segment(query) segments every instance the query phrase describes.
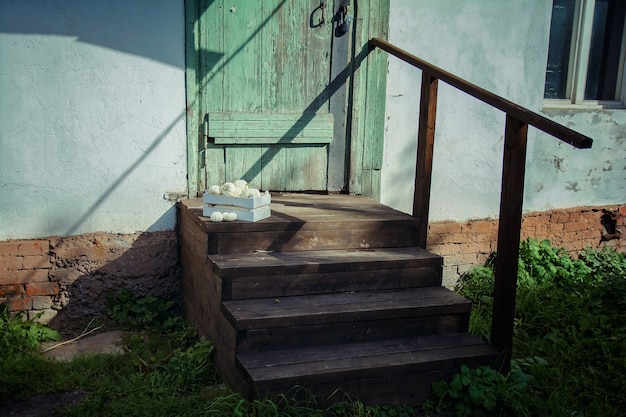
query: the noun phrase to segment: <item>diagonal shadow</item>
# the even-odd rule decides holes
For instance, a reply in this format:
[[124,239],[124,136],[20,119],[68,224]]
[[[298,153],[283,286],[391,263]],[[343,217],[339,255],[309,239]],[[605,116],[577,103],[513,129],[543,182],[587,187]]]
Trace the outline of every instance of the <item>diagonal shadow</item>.
[[87,210],[81,217],[72,224],[66,232],[67,236],[73,235],[80,227],[84,223],[85,223],[92,213],[100,207],[110,196],[129,176],[132,172],[136,170],[168,135],[172,131],[176,124],[185,119],[186,115],[186,111],[184,111],[172,121],[150,144],[147,151],[145,152],[113,182]]
[[[326,102],[323,98],[332,96],[335,92],[341,88],[360,66],[370,52],[369,45],[365,44],[360,51],[346,66],[312,101],[303,111],[299,118],[294,124],[281,138],[281,142],[284,144],[291,142],[303,129],[313,119],[312,114],[318,111]],[[263,153],[259,159],[241,178],[251,178],[257,175],[262,166],[272,160],[278,153],[278,149],[274,147],[270,146]],[[347,123],[348,127],[351,124]]]
[[[207,67],[196,73],[199,74],[206,73],[207,74],[203,79],[198,81],[198,88],[201,90],[223,70],[261,31],[272,19],[276,15],[286,2],[288,0],[282,0],[242,44],[234,51],[216,68],[217,64],[223,57],[224,53],[201,48],[201,52],[199,61],[202,68],[202,62],[207,62]],[[210,5],[215,0],[211,0],[206,6],[205,10],[198,14],[198,20],[201,14],[205,13]],[[209,77],[209,72],[214,72],[210,75]]]

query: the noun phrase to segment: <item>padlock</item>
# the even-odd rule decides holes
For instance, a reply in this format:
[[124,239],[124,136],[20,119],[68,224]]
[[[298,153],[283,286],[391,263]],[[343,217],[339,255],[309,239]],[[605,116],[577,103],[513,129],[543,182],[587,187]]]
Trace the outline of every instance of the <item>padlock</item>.
[[349,30],[349,23],[344,19],[343,23],[339,26],[339,28],[340,32],[345,33],[347,33]]

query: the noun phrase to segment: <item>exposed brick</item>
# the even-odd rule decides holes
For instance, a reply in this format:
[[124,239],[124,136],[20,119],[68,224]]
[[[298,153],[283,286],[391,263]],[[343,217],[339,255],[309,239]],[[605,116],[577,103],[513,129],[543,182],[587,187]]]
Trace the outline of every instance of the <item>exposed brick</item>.
[[530,237],[536,237],[537,235],[536,227],[523,227],[521,231],[521,235],[519,239],[524,240]]
[[8,241],[4,241],[0,242],[0,257],[7,256],[14,256],[18,255],[19,249],[20,241],[10,240]]
[[29,298],[16,298],[14,299],[10,299],[5,303],[8,307],[9,311],[13,312],[18,311],[26,311],[32,309],[32,300]]
[[34,282],[48,282],[48,270],[44,269],[34,269],[36,270],[31,270],[11,271],[0,274],[0,285],[20,284],[24,284]]
[[468,253],[466,254],[461,254],[451,255],[445,258],[444,257],[444,261],[445,265],[481,265],[481,260],[485,257],[478,253]]
[[23,264],[22,259],[24,258],[13,256],[2,256],[0,259],[0,272],[5,271],[15,271],[23,269]]
[[460,245],[456,244],[436,244],[434,245],[427,245],[428,250],[434,253],[442,256],[446,256],[457,253]]
[[550,215],[550,219],[552,223],[570,223],[570,222],[579,220],[580,216],[578,213],[562,212],[557,212]]
[[22,241],[19,247],[19,253],[21,256],[25,256],[40,255],[45,254],[49,252],[49,240],[29,240],[27,241]]
[[46,269],[51,268],[52,264],[50,256],[47,254],[36,256],[27,256],[20,258],[22,259],[23,269]]
[[469,236],[469,240],[473,242],[480,243],[489,242],[487,243],[493,242],[497,242],[497,234],[495,233],[475,233],[477,234],[472,234]]
[[48,296],[36,296],[32,298],[32,308],[35,310],[42,310],[51,309],[53,305],[53,303],[52,298]]
[[59,287],[58,283],[54,282],[43,282],[39,283],[34,283],[26,284],[25,289],[26,295],[30,296],[51,295],[57,295],[59,292]]
[[439,243],[453,243],[458,244],[463,243],[467,241],[468,237],[467,233],[451,233],[447,234],[441,235],[439,237]]
[[21,285],[2,285],[4,286],[0,286],[0,298],[19,296],[23,295],[24,291],[24,287]]
[[584,230],[588,228],[590,226],[585,222],[580,221],[576,222],[572,222],[564,224],[564,231],[567,232],[574,232]]
[[462,226],[460,223],[452,222],[441,222],[437,223],[429,223],[429,234],[442,234],[457,233],[461,232]]
[[523,218],[522,223],[522,227],[531,227],[540,225],[544,225],[548,220],[544,216],[538,215],[530,215],[532,216],[525,217]]
[[493,252],[493,245],[489,242],[484,243],[467,243],[459,245],[457,253],[464,254],[487,254]]
[[497,221],[477,221],[471,222],[469,228],[471,232],[476,233],[495,233],[497,230]]

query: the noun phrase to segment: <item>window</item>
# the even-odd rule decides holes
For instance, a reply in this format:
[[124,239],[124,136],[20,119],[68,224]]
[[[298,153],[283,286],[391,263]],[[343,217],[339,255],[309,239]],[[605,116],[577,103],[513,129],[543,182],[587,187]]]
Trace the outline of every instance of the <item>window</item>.
[[549,48],[544,97],[546,106],[577,105],[588,107],[623,107],[626,102],[626,84],[624,77],[625,46],[624,37],[626,9],[626,0],[553,0],[553,4]]

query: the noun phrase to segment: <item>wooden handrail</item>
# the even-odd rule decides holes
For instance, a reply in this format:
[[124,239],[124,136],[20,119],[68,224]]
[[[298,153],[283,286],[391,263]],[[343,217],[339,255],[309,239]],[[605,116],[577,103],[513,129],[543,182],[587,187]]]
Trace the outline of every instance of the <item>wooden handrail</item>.
[[591,148],[593,140],[588,137],[551,120],[541,115],[514,103],[448,72],[429,63],[379,38],[371,38],[370,47],[377,47],[385,51],[409,64],[422,70],[434,77],[514,117],[519,120],[555,137],[577,148]]
[[521,229],[528,126],[532,126],[552,136],[577,148],[590,148],[593,143],[592,139],[471,83],[433,65],[379,38],[372,38],[369,43],[370,50],[379,48],[413,66],[422,70],[422,74],[415,186],[413,204],[413,215],[421,220],[415,243],[426,249],[436,115],[438,79],[506,113],[502,180],[495,275],[491,338],[491,343],[504,351],[502,371],[506,372],[510,369],[516,294],[519,248]]

